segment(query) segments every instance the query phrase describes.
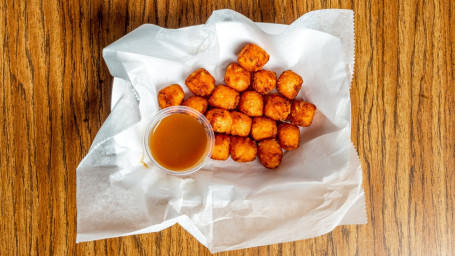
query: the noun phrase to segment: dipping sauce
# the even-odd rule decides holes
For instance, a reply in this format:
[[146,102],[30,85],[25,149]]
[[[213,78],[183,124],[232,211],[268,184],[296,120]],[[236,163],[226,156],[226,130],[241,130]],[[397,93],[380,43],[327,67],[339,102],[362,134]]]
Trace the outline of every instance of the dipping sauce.
[[204,160],[205,153],[208,149],[208,138],[207,133],[204,127],[196,118],[186,114],[180,113],[176,113],[163,118],[155,127],[151,132],[149,139],[149,145],[150,151],[153,157],[161,166],[174,171],[185,171],[195,166]]

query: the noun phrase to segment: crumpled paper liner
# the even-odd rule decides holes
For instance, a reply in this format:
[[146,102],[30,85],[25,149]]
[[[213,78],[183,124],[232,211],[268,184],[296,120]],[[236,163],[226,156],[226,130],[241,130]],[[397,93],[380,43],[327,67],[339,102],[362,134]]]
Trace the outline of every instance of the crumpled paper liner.
[[[238,249],[310,238],[329,232],[339,225],[367,223],[366,216],[361,167],[358,155],[350,140],[351,123],[349,90],[353,74],[354,58],[354,35],[353,12],[349,10],[323,10],[307,13],[290,25],[257,24],[232,10],[221,10],[214,12],[205,25],[176,29],[166,29],[150,24],[141,26],[104,49],[103,54],[111,74],[115,77],[112,111],[98,133],[88,153],[77,169],[77,242],[158,231],[178,223],[213,252]],[[184,178],[163,174],[144,156],[143,135],[147,123],[158,110],[157,91],[171,83],[179,83],[189,94],[183,80],[195,69],[203,67],[213,74],[218,84],[223,83],[225,67],[235,59],[238,52],[249,41],[263,47],[272,57],[264,68],[280,74],[283,70],[292,69],[303,77],[304,83],[298,98],[314,103],[318,108],[312,126],[301,129],[302,142],[300,148],[285,153],[281,166],[276,170],[267,170],[257,161],[243,164],[232,161],[211,161],[200,171]]]

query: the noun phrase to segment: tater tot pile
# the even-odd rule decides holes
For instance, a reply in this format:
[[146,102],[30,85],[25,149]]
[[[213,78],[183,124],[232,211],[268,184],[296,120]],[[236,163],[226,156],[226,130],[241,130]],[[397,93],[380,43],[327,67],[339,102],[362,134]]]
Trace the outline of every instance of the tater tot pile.
[[215,160],[226,160],[230,157],[237,162],[250,162],[258,158],[260,163],[268,169],[275,169],[282,163],[284,151],[296,150],[300,146],[301,128],[311,126],[316,110],[316,106],[309,102],[297,98],[304,82],[301,76],[292,70],[283,71],[278,78],[275,72],[264,68],[271,57],[265,50],[256,44],[251,43],[244,46],[238,54],[237,62],[232,62],[226,67],[224,79],[225,84],[215,86],[215,78],[204,68],[197,69],[186,78],[185,83],[189,90],[193,95],[184,100],[185,94],[181,86],[176,83],[163,88],[158,94],[158,102],[161,108],[180,105],[186,106],[194,109],[205,115],[215,133],[215,138],[213,151],[211,158]]

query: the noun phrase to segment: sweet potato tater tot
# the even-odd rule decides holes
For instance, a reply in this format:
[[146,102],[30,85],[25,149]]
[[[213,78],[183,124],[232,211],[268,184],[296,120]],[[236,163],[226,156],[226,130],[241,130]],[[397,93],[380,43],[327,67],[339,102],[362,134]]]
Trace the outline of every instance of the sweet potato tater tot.
[[276,139],[267,139],[258,143],[258,157],[260,161],[264,166],[265,167],[271,169],[277,168],[280,164],[282,160],[282,157],[283,153],[281,148],[279,144]]
[[249,86],[251,82],[251,73],[236,63],[232,63],[227,67],[225,75],[225,83],[230,87],[240,92],[246,90]]
[[281,147],[284,149],[289,151],[298,148],[300,140],[300,132],[298,126],[288,123],[280,123],[278,126],[278,139]]
[[274,138],[277,134],[277,128],[276,121],[273,120],[266,117],[255,117],[253,120],[251,131],[251,135],[253,139],[257,141],[268,138]]
[[241,51],[238,56],[238,63],[244,68],[248,71],[253,72],[260,70],[268,61],[270,56],[262,48],[255,44],[247,44]]
[[230,151],[230,136],[225,134],[220,134],[216,133],[215,136],[215,141],[213,151],[211,157],[212,159],[217,160],[225,160],[229,157]]
[[277,81],[277,77],[275,73],[271,71],[267,70],[261,70],[254,73],[253,74],[253,79],[252,86],[254,90],[261,94],[267,94],[274,89],[275,89]]
[[190,97],[181,104],[184,106],[186,106],[194,109],[198,111],[202,114],[203,114],[206,112],[208,105],[208,101],[205,99],[199,96],[192,96]]
[[213,76],[206,70],[202,68],[200,68],[189,75],[185,81],[185,83],[189,89],[190,91],[199,96],[207,96],[211,94],[215,87],[215,80]]
[[306,102],[302,100],[293,100],[291,110],[291,115],[290,113],[289,119],[293,124],[304,127],[310,126],[312,122],[316,110],[316,106],[308,102]]
[[244,91],[240,97],[239,110],[249,116],[262,116],[263,114],[263,100],[262,96],[258,93],[254,91]]
[[180,85],[176,84],[172,84],[160,90],[158,94],[158,101],[161,108],[163,109],[167,107],[173,106],[177,106],[181,104],[184,98],[184,94],[183,90]]
[[272,94],[270,95],[269,95],[266,101],[264,109],[264,115],[274,120],[278,121],[282,121],[286,120],[290,112],[291,108],[291,102],[287,99],[283,97],[276,94]]
[[219,109],[215,108],[210,110],[206,113],[206,117],[209,122],[211,125],[214,132],[223,133],[230,133],[231,128],[232,124],[232,119],[231,115],[229,111],[223,109]]
[[231,130],[230,134],[232,135],[241,136],[248,136],[251,130],[252,120],[250,117],[242,113],[236,111],[231,111],[232,122]]
[[208,101],[210,106],[229,110],[235,109],[238,105],[240,96],[239,97],[239,92],[234,89],[224,85],[218,85],[213,91]]
[[301,76],[290,70],[288,70],[283,72],[280,76],[278,80],[277,89],[283,96],[291,100],[295,98],[299,92],[302,86],[303,82],[303,80]]
[[242,137],[232,136],[231,139],[230,151],[231,157],[234,161],[241,162],[249,162],[255,160],[257,155],[257,147],[256,142],[252,140],[248,137]]

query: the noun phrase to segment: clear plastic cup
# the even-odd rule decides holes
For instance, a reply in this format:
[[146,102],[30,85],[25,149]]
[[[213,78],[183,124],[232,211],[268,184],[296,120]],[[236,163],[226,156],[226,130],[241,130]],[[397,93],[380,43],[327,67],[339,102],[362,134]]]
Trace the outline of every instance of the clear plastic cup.
[[[191,108],[183,106],[173,106],[164,109],[158,112],[151,120],[147,126],[144,136],[144,147],[148,157],[159,168],[166,173],[176,175],[187,175],[195,172],[202,168],[208,160],[212,153],[214,145],[214,133],[212,128],[210,124],[203,114]],[[190,168],[185,170],[175,171],[167,168],[159,164],[153,156],[150,149],[149,144],[149,139],[153,132],[155,128],[160,122],[164,118],[177,113],[187,114],[193,117],[202,124],[205,129],[207,136],[207,144],[206,149],[201,159],[197,164]]]

